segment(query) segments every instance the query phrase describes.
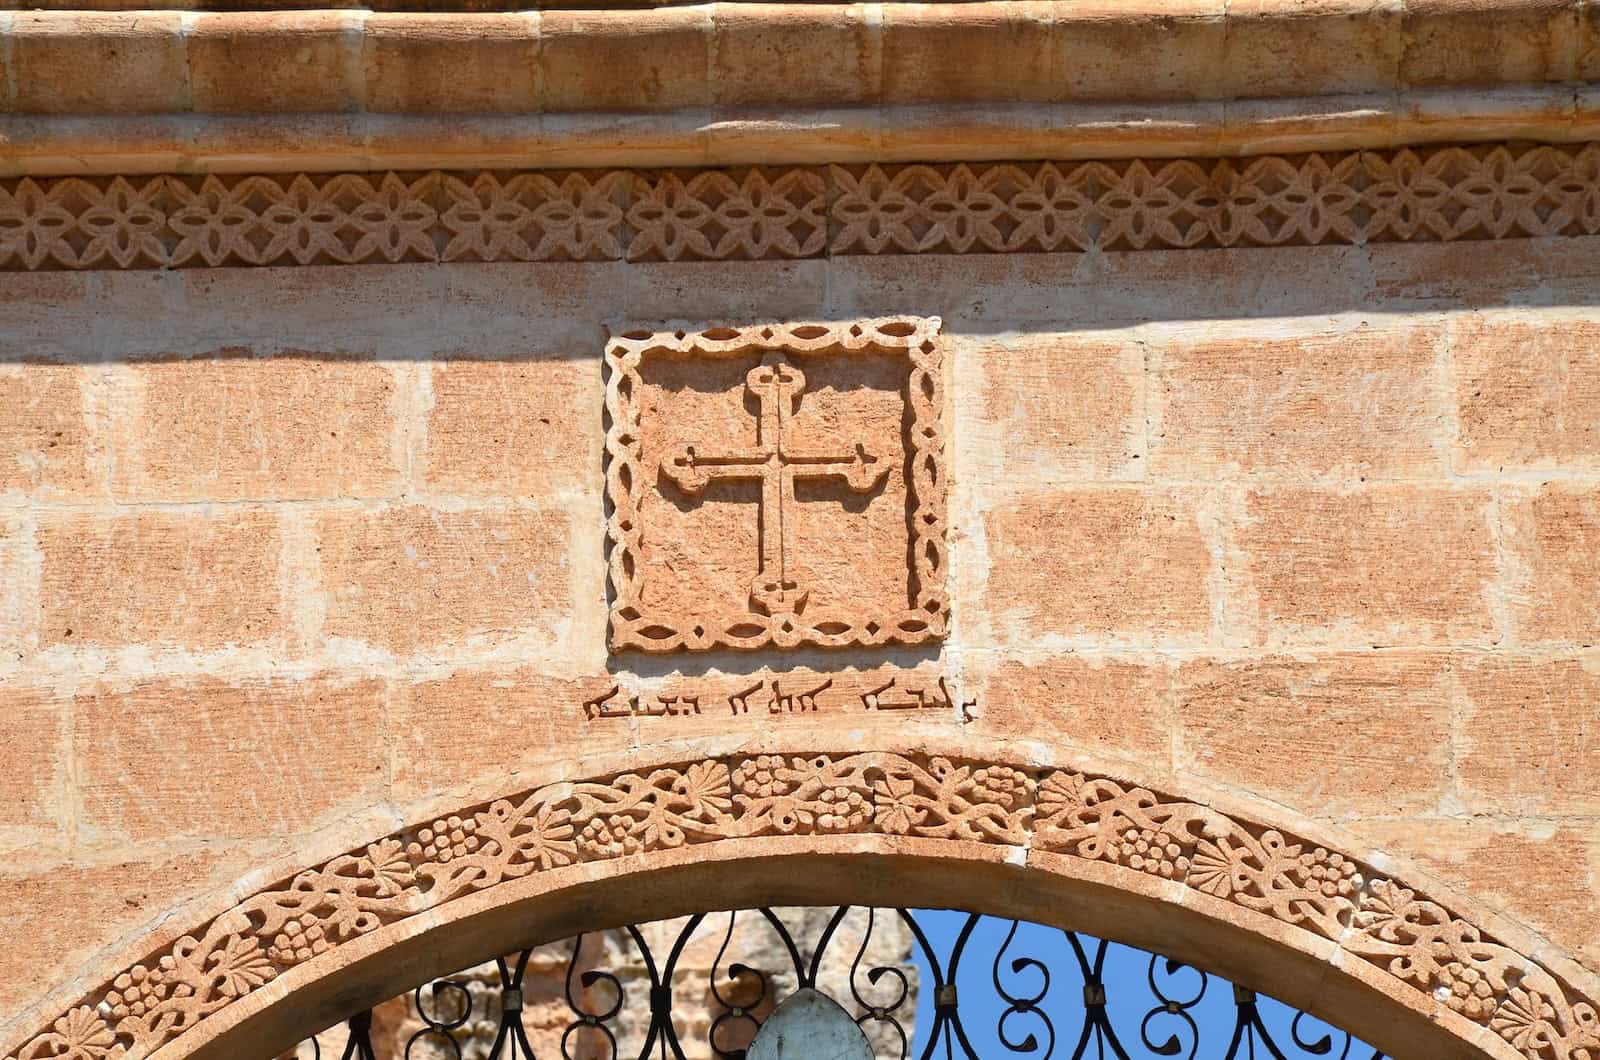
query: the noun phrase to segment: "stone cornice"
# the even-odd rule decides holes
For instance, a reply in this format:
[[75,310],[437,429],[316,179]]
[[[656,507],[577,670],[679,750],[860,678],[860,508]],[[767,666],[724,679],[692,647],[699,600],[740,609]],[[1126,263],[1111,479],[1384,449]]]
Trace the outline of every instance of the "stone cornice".
[[1600,143],[1576,147],[1505,145],[1210,159],[785,167],[722,170],[498,171],[82,178],[0,180],[0,270],[89,269],[499,261],[671,261],[817,258],[836,255],[1081,252],[1533,238],[1600,234]]
[[350,10],[238,12],[0,11],[0,172],[15,175],[549,166],[560,167],[1226,155],[1511,138],[1567,143],[1600,135],[1600,22],[1595,0],[1518,0],[1493,5],[1353,0],[1131,0],[1125,3],[1019,0],[946,4],[706,4],[618,10],[403,14]]

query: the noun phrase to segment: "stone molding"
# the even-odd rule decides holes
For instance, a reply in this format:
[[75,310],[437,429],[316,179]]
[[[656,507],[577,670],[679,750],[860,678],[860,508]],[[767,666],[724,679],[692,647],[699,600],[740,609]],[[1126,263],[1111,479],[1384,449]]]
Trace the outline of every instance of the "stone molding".
[[[1408,0],[1058,2],[1049,0],[956,3],[592,4],[605,9],[397,13],[347,10],[0,11],[0,171],[9,174],[448,168],[507,166],[700,165],[1260,153],[1520,137],[1556,143],[1594,137],[1600,127],[1600,17],[1592,0],[1516,0],[1463,4]],[[89,7],[121,8],[122,0],[83,0]],[[498,0],[461,0],[464,7],[495,7]]]
[[[753,650],[775,646],[874,647],[892,644],[915,645],[943,639],[949,628],[950,602],[946,589],[946,487],[943,364],[938,344],[939,318],[894,317],[845,323],[795,322],[731,327],[624,328],[606,346],[608,431],[605,442],[608,573],[613,596],[608,623],[610,648],[663,652],[725,648]],[[907,427],[909,596],[899,614],[878,613],[862,603],[845,612],[804,613],[769,609],[684,623],[657,613],[645,602],[642,543],[649,530],[641,516],[641,491],[651,487],[640,457],[641,362],[656,354],[735,358],[758,351],[795,355],[845,355],[886,351],[904,355],[910,366],[903,398],[910,415]]]
[[[1465,87],[1487,92],[1499,86],[1600,82],[1600,17],[1589,0],[1499,0],[1464,5],[1415,0],[1251,0],[1136,0],[1116,3],[1045,0],[967,0],[953,3],[819,2],[512,4],[504,11],[428,12],[407,1],[405,13],[359,9],[227,10],[84,10],[0,10],[1,55],[12,76],[0,81],[0,113],[55,116],[248,113],[543,114],[607,111],[663,112],[692,107],[908,105],[986,102],[1154,102],[1300,98]],[[602,51],[618,61],[592,63]]]
[[912,753],[791,749],[699,757],[538,787],[471,805],[396,832],[267,886],[111,978],[7,1055],[14,1060],[127,1060],[191,1055],[208,1041],[208,1021],[225,1022],[230,1007],[251,1008],[253,997],[276,979],[338,968],[342,950],[390,928],[404,932],[436,921],[442,908],[459,901],[477,905],[540,875],[586,865],[623,873],[640,871],[642,857],[722,844],[782,839],[869,836],[892,842],[933,841],[953,860],[1028,863],[1054,856],[1083,866],[1117,889],[1136,893],[1153,881],[1169,903],[1239,909],[1246,926],[1261,918],[1275,928],[1244,928],[1307,950],[1327,952],[1335,968],[1373,983],[1405,1007],[1432,1015],[1470,1053],[1548,1060],[1589,1060],[1600,1053],[1600,1020],[1595,1001],[1550,969],[1549,963],[1368,860],[1239,813],[1081,769],[1040,767],[1007,755],[978,758]]
[[1600,142],[1573,147],[1505,145],[1214,159],[680,170],[378,173],[80,178],[0,181],[0,270],[150,268],[479,261],[657,261],[791,259],[857,254],[1065,252],[1532,238],[1600,233]]

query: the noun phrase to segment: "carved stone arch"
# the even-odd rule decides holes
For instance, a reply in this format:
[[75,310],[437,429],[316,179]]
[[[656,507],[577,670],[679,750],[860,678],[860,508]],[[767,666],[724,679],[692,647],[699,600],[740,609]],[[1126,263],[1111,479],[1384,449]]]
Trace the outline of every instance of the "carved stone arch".
[[222,904],[186,929],[158,928],[93,990],[5,1055],[12,1060],[117,1060],[269,1056],[308,1033],[403,990],[500,952],[588,930],[710,909],[786,904],[859,904],[959,907],[1076,929],[1175,957],[1314,1013],[1398,1057],[1491,1057],[1566,1060],[1600,1059],[1600,1010],[1594,978],[1553,953],[1539,937],[1416,874],[1395,875],[1385,859],[1313,823],[1190,784],[1145,786],[1122,769],[1056,762],[1049,747],[971,741],[877,750],[839,744],[806,747],[774,739],[761,746],[638,751],[468,803],[314,864],[254,876],[275,881]]

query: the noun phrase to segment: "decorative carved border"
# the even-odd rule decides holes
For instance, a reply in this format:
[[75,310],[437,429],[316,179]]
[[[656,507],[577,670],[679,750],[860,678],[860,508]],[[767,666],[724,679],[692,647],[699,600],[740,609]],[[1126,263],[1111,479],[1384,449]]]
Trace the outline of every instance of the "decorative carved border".
[[[936,340],[943,322],[937,317],[892,317],[843,323],[809,322],[753,325],[626,329],[606,346],[606,409],[610,422],[605,441],[608,569],[612,597],[608,629],[611,650],[636,649],[652,652],[728,648],[744,650],[805,645],[832,647],[910,645],[943,639],[949,628],[950,604],[945,585],[947,472],[944,461],[942,356]],[[640,463],[640,414],[636,401],[642,385],[639,369],[644,357],[663,353],[717,357],[743,356],[759,350],[798,354],[845,354],[877,351],[905,353],[911,367],[904,397],[913,415],[908,430],[908,519],[911,563],[908,608],[898,614],[870,616],[861,622],[846,622],[837,614],[812,616],[807,625],[796,625],[791,615],[742,614],[724,627],[680,629],[647,611],[642,601],[641,543],[645,530],[640,513],[643,489],[648,488]]]
[[1503,1039],[1529,1060],[1586,1060],[1600,1054],[1598,1007],[1541,965],[1415,890],[1348,855],[1194,802],[1081,772],[1000,761],[867,752],[733,755],[555,785],[509,795],[385,837],[248,897],[226,913],[121,973],[28,1041],[10,1060],[139,1060],[295,966],[324,961],[349,940],[501,884],[553,868],[699,844],[776,835],[875,834],[1036,848],[1162,877],[1320,936]]
[[1575,146],[1495,145],[1207,159],[825,167],[683,171],[396,173],[23,179],[0,182],[0,270],[148,268],[479,261],[645,261],[787,259],[857,254],[1064,252],[1536,238],[1600,233],[1600,143]]

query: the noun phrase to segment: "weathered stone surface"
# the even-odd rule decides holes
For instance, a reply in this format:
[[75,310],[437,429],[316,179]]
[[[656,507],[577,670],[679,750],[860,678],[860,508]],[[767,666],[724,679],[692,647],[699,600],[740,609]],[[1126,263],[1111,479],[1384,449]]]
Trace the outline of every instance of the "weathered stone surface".
[[281,537],[275,512],[252,507],[223,509],[215,512],[144,511],[113,515],[55,512],[41,517],[36,539],[42,556],[40,637],[42,647],[83,645],[108,648],[144,645],[154,649],[211,650],[231,646],[255,646],[281,641],[287,624],[280,584]]
[[0,741],[0,773],[6,777],[6,799],[0,803],[0,851],[24,864],[58,855],[69,833],[71,801],[75,798],[64,703],[45,689],[0,681],[0,717],[4,717],[7,739]]
[[1489,658],[1463,663],[1460,674],[1464,702],[1461,710],[1457,772],[1465,805],[1474,812],[1513,816],[1600,815],[1600,772],[1593,767],[1600,758],[1600,727],[1596,721],[1596,703],[1600,701],[1600,666],[1591,658]]
[[1564,320],[1541,323],[1537,316],[1485,313],[1463,318],[1452,330],[1450,342],[1460,431],[1458,461],[1462,470],[1479,473],[1534,468],[1594,470],[1600,463],[1600,320]]
[[263,357],[248,349],[222,349],[195,359],[166,359],[133,365],[128,401],[136,413],[123,419],[114,443],[117,455],[112,486],[117,497],[139,501],[220,501],[383,496],[398,492],[400,469],[396,455],[394,409],[396,383],[389,366],[337,353],[271,352]]
[[1051,37],[1038,9],[994,0],[980,0],[935,19],[926,18],[922,6],[885,8],[882,27],[883,99],[890,103],[925,103],[935,100],[962,102],[977,100],[1029,101],[1046,97],[1053,91]]
[[448,511],[412,505],[377,509],[340,509],[323,512],[315,522],[327,612],[322,627],[325,636],[363,642],[399,653],[478,642],[487,644],[529,634],[548,641],[565,625],[573,598],[570,580],[568,519],[560,510],[512,508]]
[[[183,16],[175,11],[151,11],[135,21],[111,12],[31,12],[15,16],[9,27],[10,58],[15,74],[14,107],[23,111],[42,114],[96,112],[158,112],[184,109],[188,103],[188,72],[183,49],[171,46],[182,31]],[[96,77],[82,76],[86,65],[95,69]]]
[[534,668],[488,671],[459,671],[446,677],[398,683],[390,692],[389,723],[393,730],[391,779],[396,798],[404,802],[420,801],[444,790],[469,784],[477,777],[510,778],[553,755],[575,756],[627,745],[631,736],[626,728],[611,733],[610,739],[587,724],[582,683],[551,679]]
[[1201,509],[1207,499],[1197,490],[1114,488],[1070,488],[1025,496],[987,515],[990,572],[984,606],[1008,641],[1020,644],[1041,636],[1108,638],[1146,643],[1156,640],[1196,640],[1204,637],[1212,623],[1210,550],[1203,531]]
[[867,9],[844,5],[802,5],[771,3],[751,3],[717,9],[714,21],[714,79],[718,102],[727,105],[837,105],[878,99],[882,45]]
[[432,405],[427,416],[417,476],[428,491],[467,496],[547,497],[574,489],[598,488],[600,437],[594,426],[601,414],[601,383],[595,363],[575,357],[566,360],[498,361],[454,360],[437,364],[431,368]]
[[985,476],[996,474],[1019,482],[1142,478],[1145,467],[1145,353],[1141,343],[1058,334],[1027,334],[996,341],[965,341],[958,351],[959,370],[975,369],[981,375],[983,394],[982,414],[963,424],[964,429],[982,432],[983,443],[973,446],[974,471]]
[[84,836],[108,842],[189,837],[229,838],[295,834],[327,821],[333,813],[368,806],[384,788],[387,763],[382,745],[383,683],[368,678],[323,677],[234,683],[206,676],[91,687],[73,698],[73,739]]
[[34,644],[37,634],[36,624],[38,616],[37,589],[32,560],[33,550],[21,520],[13,518],[0,518],[0,663],[8,666],[21,663]]
[[0,363],[0,497],[11,492],[34,497],[69,498],[90,494],[96,483],[89,465],[90,444],[83,400],[83,368],[64,364],[32,363]]
[[538,109],[537,75],[537,16],[528,14],[475,14],[459,13],[369,14],[364,25],[365,108],[373,112],[403,113],[427,109],[440,112],[485,113],[530,111]]
[[1526,642],[1546,640],[1569,642],[1588,647],[1600,644],[1600,491],[1589,485],[1552,483],[1528,492],[1511,492],[1501,501],[1505,515],[1502,531],[1527,580],[1511,597],[1510,604],[1521,639]]
[[1413,861],[1443,876],[1459,879],[1475,895],[1520,918],[1541,932],[1567,935],[1574,956],[1593,970],[1600,970],[1600,896],[1593,883],[1600,871],[1600,838],[1587,822],[1574,824],[1456,817],[1366,821],[1352,826],[1378,848]]
[[1442,472],[1447,409],[1438,379],[1441,329],[1408,323],[1363,325],[1294,337],[1278,337],[1255,328],[1249,335],[1217,341],[1198,337],[1159,345],[1153,350],[1150,473],[1162,478],[1231,478],[1241,474],[1289,477],[1334,477],[1351,480],[1434,477]]
[[1284,488],[1253,492],[1247,499],[1247,516],[1236,533],[1248,560],[1245,574],[1257,597],[1261,639],[1270,644],[1336,644],[1374,646],[1492,642],[1497,633],[1489,605],[1496,569],[1489,496],[1485,491],[1404,485],[1334,491]]
[[54,866],[47,869],[0,873],[0,909],[6,909],[8,938],[29,940],[27,944],[0,947],[0,1011],[14,1014],[55,984],[61,968],[78,969],[90,963],[117,939],[159,917],[193,896],[198,886],[217,885],[215,867],[224,859],[213,849],[140,859],[112,856],[94,861]]
[[364,93],[360,56],[348,48],[359,41],[357,16],[342,11],[298,12],[250,11],[218,13],[185,27],[192,104],[195,110],[222,113],[257,112],[303,113],[348,111],[359,107]]
[[1132,758],[1154,774],[1170,767],[1176,717],[1173,672],[1167,664],[1142,658],[1092,658],[1065,656],[1036,662],[1006,661],[994,667],[975,689],[984,729],[997,732],[1052,732],[1068,744],[1110,756]]
[[[553,10],[542,13],[540,29],[540,66],[545,106],[551,110],[620,110],[648,96],[653,107],[667,108],[703,105],[711,103],[708,65],[711,49],[708,10],[660,8],[631,14],[624,23],[611,12]],[[683,78],[670,75],[679,70],[689,74]]]
[[1354,818],[1437,811],[1450,794],[1451,729],[1453,686],[1448,655],[1365,652],[1310,658],[1263,657],[1234,662],[1193,662],[1180,667],[1176,678],[1178,769],[1228,787],[1260,793],[1331,816]]

